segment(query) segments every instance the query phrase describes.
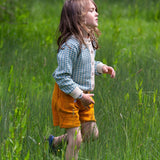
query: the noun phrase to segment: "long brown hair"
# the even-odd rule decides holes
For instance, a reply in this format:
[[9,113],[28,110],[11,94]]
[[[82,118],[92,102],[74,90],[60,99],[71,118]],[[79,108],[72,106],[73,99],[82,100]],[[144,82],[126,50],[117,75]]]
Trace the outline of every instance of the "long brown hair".
[[60,22],[58,30],[60,34],[57,41],[58,46],[58,50],[61,48],[62,44],[66,42],[70,36],[74,35],[77,40],[79,41],[80,45],[85,44],[84,40],[84,36],[83,35],[85,31],[89,36],[93,45],[94,49],[98,49],[98,42],[96,37],[99,36],[100,32],[98,28],[96,27],[93,29],[89,29],[85,24],[84,20],[84,16],[87,12],[86,8],[88,5],[90,1],[95,5],[97,12],[97,7],[94,1],[92,0],[66,0],[62,9]]

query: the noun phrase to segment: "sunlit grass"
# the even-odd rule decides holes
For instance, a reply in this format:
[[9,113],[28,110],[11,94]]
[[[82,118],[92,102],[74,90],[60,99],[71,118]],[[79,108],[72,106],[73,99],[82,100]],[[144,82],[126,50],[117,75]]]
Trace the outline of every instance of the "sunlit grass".
[[[159,70],[160,60],[159,56],[160,52],[160,23],[159,2],[154,2],[144,3],[143,7],[140,1],[136,1],[130,2],[126,0],[123,2],[97,1],[99,12],[99,24],[102,34],[99,39],[100,48],[97,52],[96,59],[114,67],[117,74],[114,80],[108,76],[101,76],[96,78],[96,85],[94,98],[96,103],[95,108],[96,118],[100,133],[99,141],[82,144],[80,152],[79,159],[107,160],[116,159],[159,159],[160,141],[159,107],[160,103],[159,83],[160,75]],[[48,143],[43,140],[51,134],[59,135],[65,132],[52,126],[51,100],[55,80],[51,76],[57,65],[56,58],[57,50],[56,41],[56,31],[58,26],[60,13],[62,5],[62,1],[37,1],[27,3],[28,8],[24,13],[25,15],[18,18],[18,21],[10,23],[6,22],[0,24],[0,130],[1,134],[0,141],[0,147],[1,159],[49,159],[58,159],[48,153]],[[64,159],[64,148],[63,155],[60,159]]]

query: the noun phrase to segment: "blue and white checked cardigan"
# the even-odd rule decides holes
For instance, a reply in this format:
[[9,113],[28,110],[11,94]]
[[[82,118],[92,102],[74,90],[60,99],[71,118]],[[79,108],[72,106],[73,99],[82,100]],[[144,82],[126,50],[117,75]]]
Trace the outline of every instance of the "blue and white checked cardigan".
[[85,41],[87,45],[87,48],[83,43],[80,51],[80,45],[77,39],[72,36],[67,42],[63,44],[57,55],[57,58],[58,66],[53,74],[53,76],[57,83],[60,89],[67,94],[71,95],[74,99],[76,99],[81,95],[83,91],[93,91],[94,89],[94,79],[95,74],[99,76],[102,72],[103,63],[99,61],[95,61],[94,59],[96,54],[96,50],[93,50],[93,48],[91,42],[85,39]]

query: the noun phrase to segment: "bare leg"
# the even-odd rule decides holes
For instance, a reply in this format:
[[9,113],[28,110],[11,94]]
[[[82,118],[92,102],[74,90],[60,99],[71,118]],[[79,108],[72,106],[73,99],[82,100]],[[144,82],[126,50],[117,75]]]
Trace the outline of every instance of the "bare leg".
[[80,127],[75,127],[77,128],[73,128],[67,129],[68,141],[66,152],[66,156],[65,154],[66,160],[70,160],[75,159],[73,160],[78,160],[78,154],[82,140],[81,131],[80,132]]
[[91,137],[92,139],[93,140],[94,140],[98,138],[99,134],[98,128],[96,122],[86,122],[82,123],[82,130],[81,130],[83,141],[88,141]]

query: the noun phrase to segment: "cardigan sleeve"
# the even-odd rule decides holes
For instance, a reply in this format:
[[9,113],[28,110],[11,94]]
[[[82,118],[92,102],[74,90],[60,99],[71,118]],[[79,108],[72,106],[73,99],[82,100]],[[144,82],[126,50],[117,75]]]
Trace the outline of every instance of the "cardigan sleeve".
[[54,77],[60,89],[67,94],[69,94],[75,99],[76,99],[80,96],[83,91],[77,86],[79,85],[75,83],[72,78],[72,68],[76,62],[78,55],[80,51],[80,48],[79,43],[72,40],[68,40],[65,44],[64,43],[58,53],[57,58],[58,66],[54,73],[53,72],[53,77]]
[[95,66],[96,70],[95,74],[96,72],[96,75],[102,74],[103,73],[102,69],[104,65],[102,62],[98,61],[95,62],[96,68]]

